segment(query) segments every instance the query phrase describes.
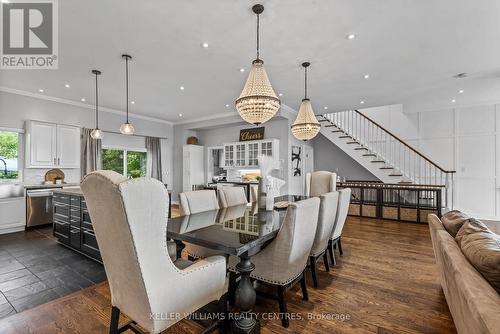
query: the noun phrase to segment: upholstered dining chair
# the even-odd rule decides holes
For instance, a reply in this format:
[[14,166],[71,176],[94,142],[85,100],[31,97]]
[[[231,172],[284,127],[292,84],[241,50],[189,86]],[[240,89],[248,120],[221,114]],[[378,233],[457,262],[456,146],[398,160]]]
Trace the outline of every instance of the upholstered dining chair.
[[312,275],[314,287],[318,286],[316,267],[316,263],[319,257],[323,256],[323,260],[326,272],[329,268],[327,252],[330,237],[332,234],[337,212],[338,201],[339,195],[337,191],[333,191],[319,196],[320,198],[320,205],[319,214],[315,237],[311,251],[309,255],[309,265]]
[[306,191],[305,196],[318,196],[328,192],[332,192],[336,190],[336,180],[337,176],[336,173],[325,171],[318,171],[306,174]]
[[244,187],[234,186],[236,187],[222,187],[217,190],[218,196],[219,205],[221,208],[225,208],[233,206],[236,206],[249,203],[246,196]]
[[336,265],[335,250],[338,247],[340,255],[343,254],[341,241],[341,237],[342,231],[348,215],[351,193],[351,188],[344,188],[339,191],[339,199],[338,204],[337,213],[334,226],[329,242],[330,259],[333,265]]
[[[220,208],[218,202],[215,190],[198,190],[196,191],[192,191],[181,193],[179,193],[179,201],[181,214],[182,216],[194,214],[208,211],[217,210]],[[217,255],[224,255],[219,251],[200,246],[185,242],[185,247],[183,251],[187,254],[189,259],[192,260],[204,258]]]
[[[277,287],[277,296],[271,297],[278,300],[280,312],[282,316],[282,326],[289,327],[289,319],[286,296],[287,290],[300,281],[304,300],[308,299],[305,277],[305,271],[309,254],[314,240],[320,203],[320,198],[311,198],[305,200],[289,204],[284,220],[276,238],[265,248],[250,259],[256,268],[251,272],[250,277],[260,282]],[[239,260],[236,256],[230,256],[228,267],[230,271],[230,292],[232,296],[236,287],[236,266]]]
[[[170,314],[188,314],[213,301],[218,300],[226,293],[226,262],[224,257],[215,256],[193,263],[184,263],[181,267],[177,267],[168,254],[166,244],[168,207],[163,203],[168,202],[168,193],[163,184],[153,178],[142,178],[129,180],[114,171],[96,171],[85,176],[81,184],[99,246],[110,288],[112,307],[110,333],[119,333],[131,328],[136,333],[139,325],[152,333],[159,333],[181,320],[182,316],[169,318]],[[118,329],[120,312],[124,313],[133,321]]]

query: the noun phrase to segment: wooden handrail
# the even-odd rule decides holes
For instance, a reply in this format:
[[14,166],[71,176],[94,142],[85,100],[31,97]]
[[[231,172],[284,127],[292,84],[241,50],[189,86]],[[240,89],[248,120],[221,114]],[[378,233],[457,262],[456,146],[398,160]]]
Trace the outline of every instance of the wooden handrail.
[[449,171],[444,169],[436,163],[415,149],[409,145],[404,141],[390,131],[385,128],[367,116],[362,113],[358,110],[353,110],[357,113],[368,120],[370,122],[374,124],[393,137],[397,140],[402,144],[407,147],[415,153],[433,165],[440,170],[445,173],[456,173],[456,171],[452,170]]

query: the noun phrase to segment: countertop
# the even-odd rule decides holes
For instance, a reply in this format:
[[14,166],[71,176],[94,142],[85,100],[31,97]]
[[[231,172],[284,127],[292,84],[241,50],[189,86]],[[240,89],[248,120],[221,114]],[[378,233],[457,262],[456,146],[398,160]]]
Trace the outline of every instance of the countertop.
[[63,184],[24,184],[24,188],[27,189],[46,189],[53,188],[72,187],[79,186],[79,183],[65,183]]
[[258,183],[258,181],[245,181],[241,180],[243,181],[226,181],[210,182],[212,184],[220,183],[237,184],[245,185],[249,184],[253,184],[257,185]]
[[55,193],[66,194],[73,195],[83,195],[83,193],[80,187],[71,187],[69,188],[57,189],[52,192]]

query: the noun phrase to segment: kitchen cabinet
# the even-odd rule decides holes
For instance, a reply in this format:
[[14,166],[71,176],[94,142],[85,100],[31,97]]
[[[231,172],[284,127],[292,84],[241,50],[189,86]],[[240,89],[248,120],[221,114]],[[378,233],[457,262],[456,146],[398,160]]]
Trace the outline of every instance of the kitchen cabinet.
[[266,140],[251,141],[231,143],[225,143],[223,146],[223,168],[241,168],[258,167],[258,156],[261,155],[271,156],[279,160],[279,139],[268,139]]
[[53,234],[58,240],[62,244],[87,256],[101,262],[101,257],[85,200],[82,194],[55,190],[53,196]]
[[26,223],[25,221],[26,215],[26,211],[25,198],[21,196],[21,197],[0,198],[0,234],[9,233],[20,231],[24,231]]
[[37,121],[28,121],[26,127],[26,168],[52,168],[56,167],[63,168],[80,168],[80,127]]

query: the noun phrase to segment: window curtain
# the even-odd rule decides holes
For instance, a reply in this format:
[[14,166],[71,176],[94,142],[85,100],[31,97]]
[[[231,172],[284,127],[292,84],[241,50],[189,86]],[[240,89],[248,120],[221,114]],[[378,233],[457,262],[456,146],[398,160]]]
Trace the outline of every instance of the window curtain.
[[92,129],[82,128],[81,135],[81,178],[83,179],[84,176],[89,173],[96,170],[100,170],[102,167],[102,144],[100,139],[98,140],[92,138],[91,135]]
[[161,153],[161,145],[160,138],[155,137],[151,137],[147,136],[145,142],[147,153],[147,176],[158,179],[158,180],[162,181],[162,176]]

